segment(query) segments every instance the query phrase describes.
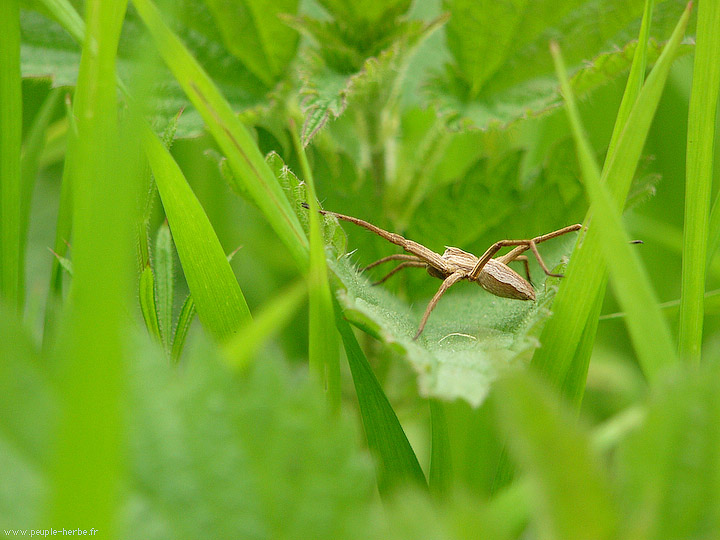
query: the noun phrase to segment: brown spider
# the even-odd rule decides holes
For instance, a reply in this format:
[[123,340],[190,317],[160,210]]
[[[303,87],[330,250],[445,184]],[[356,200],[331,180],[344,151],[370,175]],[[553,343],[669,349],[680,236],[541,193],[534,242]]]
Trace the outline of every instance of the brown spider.
[[[389,261],[403,261],[374,285],[380,284],[402,269],[413,267],[424,267],[431,276],[442,279],[442,284],[427,306],[414,339],[420,336],[431,313],[442,295],[453,285],[463,279],[478,283],[484,289],[497,296],[521,300],[536,300],[535,291],[531,283],[527,256],[521,255],[528,249],[532,251],[542,269],[550,277],[564,277],[550,272],[537,249],[537,244],[580,229],[580,224],[571,225],[535,238],[522,240],[501,240],[491,245],[480,258],[472,254],[455,247],[446,247],[445,252],[441,255],[420,244],[395,233],[389,232],[361,219],[320,209],[320,214],[333,216],[338,219],[350,222],[370,230],[388,241],[401,247],[410,254],[395,254],[384,257],[367,266],[365,270]],[[523,261],[527,280],[523,278],[506,264],[512,261]],[[516,246],[510,252],[496,258],[492,258],[500,249],[508,246]]]

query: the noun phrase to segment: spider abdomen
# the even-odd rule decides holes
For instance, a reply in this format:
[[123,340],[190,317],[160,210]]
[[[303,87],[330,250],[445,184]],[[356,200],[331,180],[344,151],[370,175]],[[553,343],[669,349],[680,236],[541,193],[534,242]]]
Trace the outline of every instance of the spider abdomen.
[[535,292],[531,284],[505,264],[494,259],[490,259],[483,268],[477,280],[480,286],[489,292],[500,297],[522,300],[536,300]]

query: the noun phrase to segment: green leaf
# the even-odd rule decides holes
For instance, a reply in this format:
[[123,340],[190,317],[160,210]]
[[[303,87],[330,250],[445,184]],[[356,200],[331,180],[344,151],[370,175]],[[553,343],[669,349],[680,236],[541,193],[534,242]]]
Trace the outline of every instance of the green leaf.
[[685,194],[685,222],[683,232],[683,257],[682,290],[678,342],[681,357],[698,362],[701,358],[704,312],[705,275],[709,233],[709,215],[715,153],[716,115],[720,90],[720,32],[720,6],[717,2],[699,3],[698,10],[697,43],[688,118],[686,187]]
[[176,326],[172,344],[171,357],[174,362],[178,362],[181,356],[189,329],[196,312],[195,309],[195,305],[191,295],[188,295],[182,305]]
[[621,521],[625,538],[711,538],[720,526],[720,507],[718,494],[720,465],[717,449],[720,444],[720,394],[718,364],[714,363],[697,369],[674,370],[654,391],[647,408],[647,415],[644,424],[621,443],[616,454],[616,475],[620,489]]
[[37,528],[42,516],[40,502],[47,494],[46,467],[52,454],[52,434],[57,425],[57,396],[42,364],[36,347],[12,310],[0,306],[0,355],[3,360],[0,364],[0,409],[8,413],[0,415],[0,467],[3,472],[3,484],[5,488],[0,493],[0,522],[19,528]]
[[345,25],[350,26],[387,24],[388,19],[393,20],[398,16],[406,12],[409,8],[411,4],[411,0],[391,0],[380,2],[372,0],[319,0],[321,5],[337,20],[341,21]]
[[155,245],[153,270],[156,277],[155,282],[155,288],[157,296],[157,315],[162,343],[166,353],[170,354],[173,335],[173,320],[174,286],[175,277],[174,273],[172,239],[168,223],[163,223],[157,231]]
[[425,476],[421,468],[399,421],[347,321],[343,319],[339,305],[334,302],[337,327],[342,338],[355,387],[368,446],[375,458],[378,491],[384,496],[389,496],[396,488],[412,483],[422,486],[426,486]]
[[[554,316],[546,326],[541,337],[543,347],[534,354],[533,364],[577,404],[582,400],[589,359],[588,354],[580,357],[577,353],[581,340],[586,344],[585,352],[590,352],[587,340],[592,332],[588,331],[597,325],[590,317],[590,313],[599,313],[597,295],[604,290],[606,272],[601,244],[596,229],[590,228],[583,240],[582,249],[576,249],[571,257],[563,284],[553,306]],[[602,180],[611,190],[615,206],[620,210],[624,204],[653,117],[690,14],[686,12],[680,20],[672,37],[647,79],[635,102],[617,143],[615,153],[609,157],[602,172]]]
[[[621,215],[605,185],[600,182],[600,171],[580,121],[580,117],[557,44],[551,47],[562,89],[567,101],[567,109],[578,151],[578,156],[593,216],[591,227],[597,227],[605,258],[611,271],[613,288],[620,304],[627,313],[626,322],[640,363],[647,378],[655,379],[661,370],[675,363],[677,359],[669,330],[660,311],[657,299],[637,253],[630,244],[630,240],[622,225]],[[632,124],[625,128],[627,133],[642,137],[643,133],[636,133]],[[633,175],[636,163],[630,163]]]
[[94,523],[96,528],[111,535],[118,511],[116,495],[124,469],[121,442],[124,432],[121,407],[124,354],[133,271],[133,225],[134,205],[139,196],[138,155],[130,145],[126,155],[120,155],[116,85],[116,51],[126,3],[121,0],[94,0],[86,3],[88,26],[81,58],[73,112],[77,120],[78,136],[73,141],[72,186],[73,206],[73,284],[64,332],[59,333],[53,359],[53,381],[59,397],[59,422],[51,445],[53,456],[47,495],[46,523]]
[[143,143],[163,204],[174,239],[179,258],[199,317],[206,329],[220,341],[227,339],[250,320],[250,313],[244,297],[218,239],[202,207],[192,191],[179,167],[160,140],[146,127],[142,132]]
[[155,299],[155,283],[154,276],[151,266],[146,266],[140,276],[139,285],[139,300],[141,310],[146,327],[150,335],[159,343],[163,342]]
[[[347,416],[329,413],[318,387],[305,375],[270,355],[240,375],[224,363],[216,348],[203,341],[190,348],[182,370],[168,363],[158,347],[133,335],[122,399],[128,430],[117,446],[123,448],[125,466],[116,478],[124,487],[118,492],[114,537],[128,539],[201,538],[299,538],[364,540],[377,537],[374,533],[376,518],[369,512],[376,498],[370,461],[365,452],[358,451],[359,435],[356,424]],[[51,440],[58,403],[25,333],[3,312],[0,316],[0,332],[11,339],[0,340],[0,354],[7,361],[0,363],[0,404],[16,413],[0,417],[0,460],[5,488],[0,493],[0,520],[6,527],[36,529],[41,521],[49,482],[46,465],[53,449]],[[77,464],[88,469],[87,461]],[[89,506],[99,508],[96,500]]]
[[[217,86],[192,56],[190,52],[164,22],[151,0],[134,0],[134,4],[151,34],[160,53],[187,95],[201,113],[210,131],[228,160],[237,180],[243,183],[255,203],[288,249],[299,268],[304,269],[308,263],[308,244],[307,239],[277,180],[272,173],[247,129],[237,117]],[[198,299],[194,299],[199,307]]]
[[277,14],[296,14],[298,7],[298,0],[243,0],[239,1],[221,0],[205,0],[222,35],[226,48],[244,63],[267,87],[271,87],[280,79],[286,76],[288,65],[295,55],[298,40],[295,32],[282,23]]
[[229,365],[240,371],[246,369],[254,359],[261,347],[272,334],[280,331],[291,319],[295,315],[307,293],[307,286],[303,281],[291,286],[266,303],[251,323],[246,326],[226,344],[223,351]]
[[[458,126],[485,129],[492,126],[504,126],[517,120],[544,112],[560,104],[558,89],[552,75],[553,68],[546,46],[551,39],[557,41],[568,53],[568,62],[572,67],[572,86],[575,93],[581,98],[625,72],[629,68],[636,46],[630,41],[637,35],[634,28],[644,3],[640,0],[575,0],[558,4],[549,0],[532,1],[520,0],[503,3],[468,0],[445,0],[444,5],[452,15],[447,27],[447,45],[455,60],[447,66],[443,76],[435,80],[430,90],[436,104]],[[650,60],[656,59],[662,48],[657,44],[669,35],[666,23],[668,12],[675,14],[681,11],[681,2],[669,1],[659,6],[661,24],[656,24]]]
[[[21,56],[23,77],[34,78],[50,78],[55,87],[75,86],[77,79],[77,69],[80,59],[80,49],[78,45],[84,33],[84,24],[70,4],[59,0],[42,0],[60,24],[36,12],[23,10],[21,14],[22,37]],[[185,16],[176,22],[178,31],[183,37],[197,59],[221,89],[235,111],[245,111],[259,107],[266,107],[269,103],[267,96],[269,88],[247,69],[224,46],[220,35],[204,3],[200,2],[185,2],[180,13]],[[196,137],[204,131],[203,119],[196,109],[191,106],[182,89],[167,70],[161,67],[153,72],[153,80],[158,92],[152,104],[153,114],[152,123],[162,131],[162,127],[182,109],[186,110],[178,122],[177,137]],[[124,21],[118,57],[118,68],[120,75],[124,78],[135,72],[143,60],[137,57],[148,53],[137,50],[143,25],[132,10]]]
[[389,43],[381,42],[379,50],[371,52],[369,57],[333,36],[339,32],[338,23],[318,21],[305,17],[290,20],[291,24],[314,37],[320,45],[320,49],[305,56],[301,69],[303,102],[305,121],[302,130],[303,145],[307,145],[317,132],[323,128],[329,119],[340,116],[351,101],[366,101],[376,107],[392,98],[399,80],[403,76],[407,62],[420,44],[445,22],[446,16],[426,24],[416,21],[397,21],[392,39]]
[[527,373],[518,373],[499,382],[493,402],[500,423],[508,435],[512,453],[524,470],[529,480],[535,518],[540,530],[549,538],[556,538],[584,540],[614,538],[617,520],[608,480],[597,458],[591,450],[589,436],[578,428],[573,414],[562,407],[557,398]]
[[[520,366],[526,363],[539,343],[537,338],[544,323],[550,314],[549,307],[557,287],[557,278],[537,285],[537,302],[525,302],[495,297],[471,283],[459,283],[442,298],[433,312],[423,333],[417,341],[413,339],[426,304],[421,302],[411,308],[381,288],[372,286],[365,276],[358,274],[348,261],[347,256],[328,262],[346,289],[338,291],[345,318],[405,357],[418,375],[418,386],[422,395],[447,400],[462,398],[475,407],[482,403],[495,379],[511,366]],[[545,256],[546,261],[553,267],[552,258]]]
[[437,497],[442,498],[452,491],[453,477],[451,451],[451,447],[448,432],[448,427],[444,409],[443,403],[434,399],[429,400],[431,416],[432,437],[431,456],[429,478],[429,487],[431,492]]
[[6,5],[0,21],[0,299],[21,310],[24,304],[23,286],[24,266],[21,251],[24,242],[21,238],[24,228],[22,224],[22,184],[21,167],[22,117],[22,103],[19,13],[19,0],[10,0]]

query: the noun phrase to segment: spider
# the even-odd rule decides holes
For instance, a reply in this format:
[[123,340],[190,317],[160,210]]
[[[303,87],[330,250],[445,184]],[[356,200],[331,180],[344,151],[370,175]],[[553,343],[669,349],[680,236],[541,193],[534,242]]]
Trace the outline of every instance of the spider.
[[[582,229],[582,224],[574,224],[546,234],[529,239],[517,240],[501,240],[491,245],[480,258],[457,247],[447,247],[441,256],[423,245],[395,233],[389,232],[361,219],[321,209],[320,214],[333,216],[338,219],[356,224],[403,248],[408,254],[395,254],[384,257],[372,263],[362,270],[366,270],[389,261],[403,261],[374,285],[382,283],[404,268],[425,267],[429,275],[443,280],[441,286],[430,301],[421,320],[418,330],[413,339],[417,340],[423,331],[429,317],[441,297],[451,286],[464,279],[477,283],[490,293],[500,297],[522,300],[536,300],[535,291],[531,283],[528,260],[522,253],[530,249],[546,275],[553,277],[563,277],[563,275],[550,272],[537,249],[537,244]],[[507,265],[513,261],[523,261],[527,280],[522,277]],[[515,246],[510,252],[496,258],[492,258],[501,248]]]

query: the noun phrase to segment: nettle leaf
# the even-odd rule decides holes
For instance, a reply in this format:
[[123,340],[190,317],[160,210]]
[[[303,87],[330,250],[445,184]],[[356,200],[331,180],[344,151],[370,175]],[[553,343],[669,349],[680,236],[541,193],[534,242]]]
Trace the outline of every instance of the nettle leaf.
[[337,22],[318,21],[307,17],[301,17],[288,22],[314,39],[321,47],[316,50],[308,51],[304,56],[300,71],[302,82],[303,106],[305,121],[302,132],[303,145],[307,145],[315,134],[332,118],[336,118],[343,113],[351,100],[359,102],[363,99],[376,105],[385,103],[393,90],[393,82],[404,72],[404,67],[417,46],[446,20],[444,16],[429,23],[396,20],[387,34],[374,43],[372,47],[363,49],[355,46],[342,36],[342,26]]
[[[270,106],[268,95],[270,88],[260,79],[254,75],[234,56],[224,47],[221,37],[203,3],[186,1],[180,11],[184,10],[185,16],[177,25],[177,29],[185,43],[218,86],[236,111],[247,111]],[[75,86],[77,73],[80,60],[80,47],[59,24],[34,11],[21,11],[21,65],[23,77],[38,78],[49,78],[55,87]],[[183,108],[183,113],[179,120],[176,133],[177,137],[192,137],[202,134],[204,124],[199,114],[190,104],[179,85],[164,66],[158,65],[153,72],[156,97],[153,104],[153,124],[158,125],[158,133]],[[130,74],[138,67],[138,55],[144,47],[154,47],[145,40],[143,27],[133,10],[129,10],[123,25],[123,32],[118,54],[118,71],[121,79],[128,79]]]
[[[462,399],[474,406],[479,406],[484,400],[494,380],[509,367],[526,364],[539,344],[538,337],[545,321],[550,315],[549,307],[557,289],[557,278],[536,284],[537,302],[524,302],[496,297],[488,293],[475,284],[462,282],[445,294],[434,310],[423,333],[417,341],[412,340],[426,306],[425,301],[409,306],[380,287],[373,287],[366,277],[358,273],[348,260],[347,255],[328,263],[345,287],[337,292],[346,319],[405,357],[418,374],[418,385],[422,395],[448,400]],[[558,262],[558,258],[545,257],[550,266]]]
[[336,19],[343,22],[347,27],[362,25],[363,23],[368,25],[387,24],[388,19],[393,20],[398,16],[406,12],[409,8],[411,4],[411,0],[388,0],[381,2],[374,0],[319,0],[320,4]]
[[295,55],[298,39],[297,34],[280,20],[278,14],[282,13],[295,14],[298,7],[298,0],[205,0],[220,31],[227,49],[243,62],[254,74],[269,87],[284,77],[288,65]]
[[[540,114],[559,105],[561,101],[548,47],[550,40],[558,41],[568,57],[566,62],[573,67],[571,82],[576,96],[582,97],[628,71],[636,45],[635,39],[644,2],[640,0],[575,0],[567,2],[516,0],[504,3],[472,0],[444,0],[444,6],[452,15],[446,29],[447,46],[455,61],[446,65],[444,73],[428,84],[428,92],[436,107],[443,112],[454,127],[486,129],[495,126],[504,126],[519,119]],[[669,0],[658,4],[653,22],[653,35],[660,40],[667,38],[672,30],[668,23],[671,12],[675,20],[684,7],[684,1]],[[649,62],[655,61],[663,46],[653,39],[649,48]]]

